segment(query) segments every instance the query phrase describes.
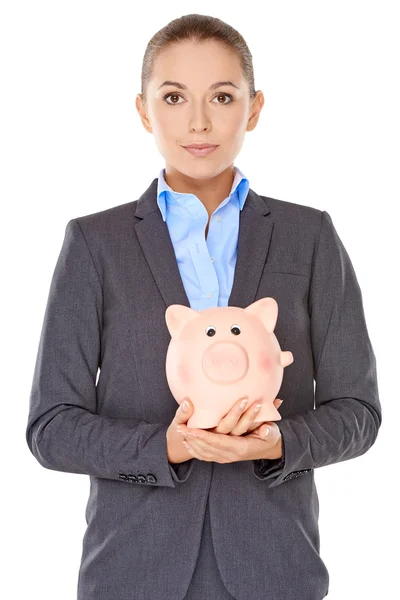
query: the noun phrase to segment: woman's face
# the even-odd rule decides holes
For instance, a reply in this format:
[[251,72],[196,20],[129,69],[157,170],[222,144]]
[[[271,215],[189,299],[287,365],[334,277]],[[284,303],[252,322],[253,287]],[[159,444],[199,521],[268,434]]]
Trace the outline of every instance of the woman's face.
[[[141,95],[137,95],[136,106],[146,130],[153,133],[158,150],[164,158],[167,165],[189,177],[204,178],[214,177],[231,165],[241,148],[246,131],[254,129],[264,102],[262,92],[258,92],[254,100],[250,100],[248,83],[242,74],[238,56],[215,41],[197,43],[185,41],[173,45],[162,51],[155,61],[152,77],[147,88],[147,105],[143,105]],[[217,148],[209,154],[200,157],[191,155],[183,146],[196,142],[218,144]],[[214,83],[231,81],[234,85],[224,84],[211,88]],[[163,85],[165,81],[171,81],[176,83]]]

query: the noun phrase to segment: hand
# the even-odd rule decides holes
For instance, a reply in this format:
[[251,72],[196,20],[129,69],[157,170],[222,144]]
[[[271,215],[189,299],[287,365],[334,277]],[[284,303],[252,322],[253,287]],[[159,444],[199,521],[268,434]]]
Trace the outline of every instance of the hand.
[[258,433],[239,436],[216,433],[205,430],[188,428],[185,424],[176,425],[177,430],[182,437],[182,441],[187,451],[192,457],[209,462],[228,463],[247,460],[270,459],[282,458],[282,438],[280,430],[278,426],[275,422],[268,422],[269,433],[266,438],[262,439]]
[[193,406],[187,397],[188,406],[188,410],[184,412],[184,402],[179,405],[174,418],[169,427],[166,433],[167,453],[169,464],[175,464],[184,462],[193,458],[193,456],[187,451],[182,443],[182,436],[176,431],[177,425],[186,423],[193,413]]
[[[258,403],[259,406],[259,401],[255,401],[248,409],[247,406],[241,407],[240,405],[243,400],[248,398],[241,398],[221,420],[219,424],[216,427],[206,430],[211,432],[228,434],[238,436],[242,435],[244,433],[258,431],[256,432],[263,438],[265,429],[261,427],[266,423],[269,427],[272,422],[254,423],[254,419],[259,411],[254,411]],[[273,402],[277,409],[280,407],[283,401],[277,398]]]

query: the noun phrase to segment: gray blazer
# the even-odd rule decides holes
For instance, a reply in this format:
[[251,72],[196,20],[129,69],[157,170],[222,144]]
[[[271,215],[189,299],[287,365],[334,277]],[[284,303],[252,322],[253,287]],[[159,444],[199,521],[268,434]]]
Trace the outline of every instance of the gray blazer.
[[167,461],[166,432],[178,407],[166,383],[165,360],[170,337],[165,320],[165,309],[174,302],[189,306],[167,227],[156,204],[156,177],[138,200],[70,220],[52,278],[34,372],[26,434],[27,443],[36,460],[46,469],[90,475],[90,492],[86,509],[86,525],[78,583],[78,600],[180,600],[185,596],[198,554],[206,501],[209,496],[213,543],[221,577],[234,598],[257,600],[317,600],[328,594],[328,571],[319,553],[319,503],[314,478],[314,469],[363,455],[375,442],[382,419],[377,383],[376,363],[365,321],[361,293],[350,259],[326,211],[259,195],[250,188],[240,219],[237,263],[229,305],[244,308],[261,297],[273,296],[280,307],[275,333],[283,350],[291,350],[295,361],[286,368],[278,397],[283,399],[279,424],[286,454],[283,467],[276,468],[277,461],[244,461],[222,464],[193,459],[172,467]]

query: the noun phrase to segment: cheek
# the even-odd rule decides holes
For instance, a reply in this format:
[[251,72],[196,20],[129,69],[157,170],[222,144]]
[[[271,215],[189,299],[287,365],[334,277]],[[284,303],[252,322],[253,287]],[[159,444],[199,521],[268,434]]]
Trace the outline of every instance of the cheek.
[[[246,128],[248,121],[248,114],[244,111],[242,106],[238,107],[237,104],[234,112],[233,109],[229,120],[230,121],[226,123],[231,135],[231,139],[235,141],[236,143],[241,145],[244,140],[246,132]],[[234,124],[234,128],[232,128],[232,124]]]
[[261,352],[259,358],[259,362],[258,364],[261,371],[269,371],[272,367],[272,362],[268,355],[268,354]]
[[165,140],[168,141],[176,138],[176,125],[175,123],[177,119],[176,112],[175,115],[173,109],[168,110],[169,107],[158,107],[152,111],[150,115],[152,131],[161,143]]

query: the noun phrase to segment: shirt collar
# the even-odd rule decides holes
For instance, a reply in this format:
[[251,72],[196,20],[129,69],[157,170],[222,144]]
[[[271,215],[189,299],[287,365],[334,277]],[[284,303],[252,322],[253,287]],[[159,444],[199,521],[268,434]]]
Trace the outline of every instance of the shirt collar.
[[[181,204],[186,196],[189,194],[174,191],[167,183],[164,176],[165,172],[165,168],[163,168],[159,171],[157,190],[157,202],[164,221],[166,221],[166,203],[172,201],[175,203]],[[243,208],[248,192],[250,186],[249,181],[236,165],[234,166],[235,174],[231,189],[229,195],[229,201],[233,194],[237,191],[239,201],[240,211]]]

